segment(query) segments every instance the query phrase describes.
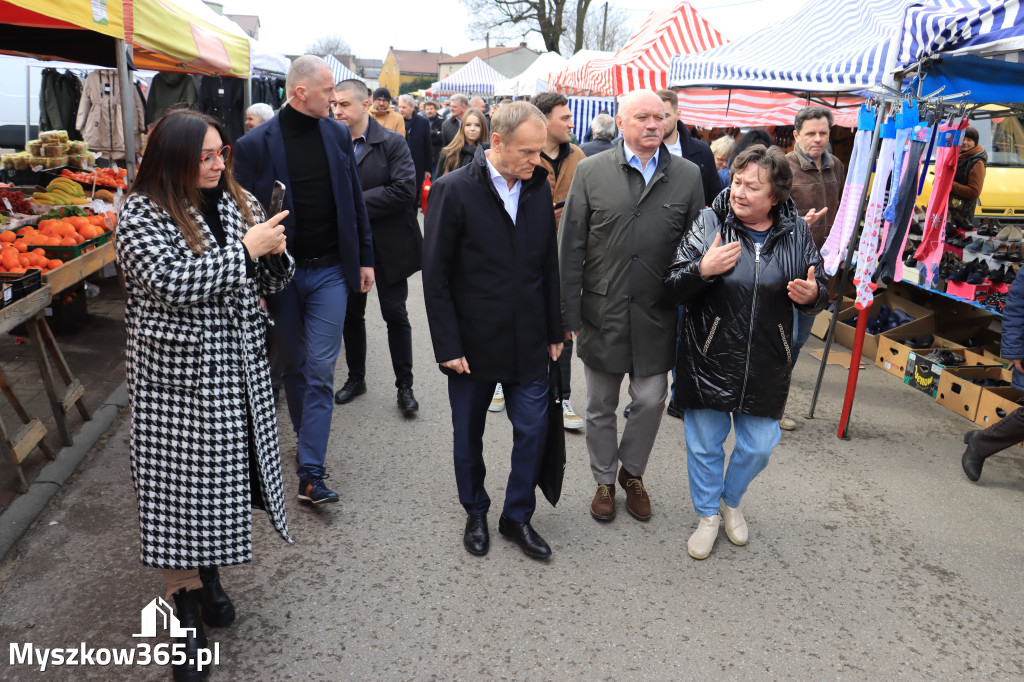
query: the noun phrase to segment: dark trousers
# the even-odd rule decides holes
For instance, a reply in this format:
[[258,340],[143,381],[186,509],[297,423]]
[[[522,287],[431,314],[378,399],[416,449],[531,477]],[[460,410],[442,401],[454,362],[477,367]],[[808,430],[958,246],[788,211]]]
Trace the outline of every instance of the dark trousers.
[[[396,387],[410,387],[413,382],[412,368],[413,360],[411,325],[407,314],[408,279],[389,284],[382,281],[375,282],[382,316],[387,326],[388,341],[393,368],[396,378]],[[344,344],[349,380],[364,380],[366,373],[366,354],[367,348],[365,318],[367,294],[354,293],[349,296],[344,325]]]
[[987,428],[978,432],[974,437],[973,444],[977,452],[984,457],[988,457],[1012,446],[1024,440],[1024,408],[1018,408],[998,422]]
[[[542,459],[548,427],[547,406],[548,382],[546,378],[524,385],[503,383],[507,415],[513,427],[513,445],[511,455],[511,471],[507,483],[503,513],[515,523],[530,523],[536,504],[535,484],[537,471]],[[454,465],[459,498],[467,513],[474,514],[488,512],[490,500],[484,487],[486,468],[483,456],[483,436],[488,409],[495,387],[495,382],[478,381],[461,376],[450,376],[448,380],[449,398],[452,412]]]
[[573,339],[563,341],[563,350],[556,364],[557,364],[561,377],[562,385],[562,397],[567,400],[571,397],[571,366],[573,345]]

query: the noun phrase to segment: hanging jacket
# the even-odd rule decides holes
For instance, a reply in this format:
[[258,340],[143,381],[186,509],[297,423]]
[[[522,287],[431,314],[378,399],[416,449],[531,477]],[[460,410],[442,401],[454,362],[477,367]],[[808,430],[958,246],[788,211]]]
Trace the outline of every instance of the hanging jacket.
[[[799,218],[792,198],[783,203],[759,253],[749,232],[734,216],[729,201],[731,189],[726,189],[715,199],[711,208],[703,209],[680,245],[663,281],[686,307],[677,348],[675,406],[679,409],[707,409],[780,419],[783,415],[792,373],[793,303],[786,288],[791,279],[806,279],[809,267],[814,266],[819,296],[813,304],[795,306],[809,316],[822,310],[828,301],[827,282],[820,256],[804,220]],[[704,279],[699,272],[700,261],[719,232],[724,244],[739,241],[743,249],[735,267],[725,274]]]
[[187,107],[191,108],[198,99],[198,90],[195,77],[189,74],[167,72],[169,73],[158,73],[154,78],[151,85],[146,103],[146,125],[151,125],[164,115],[168,109]]
[[[121,160],[125,159],[125,149],[122,113],[122,101],[117,70],[94,70],[87,76],[76,124],[91,151],[103,152],[106,157]],[[135,105],[134,120],[135,150],[140,151],[142,139],[141,135],[145,129],[145,114],[144,103],[133,86]]]
[[987,152],[981,145],[977,145],[969,151],[961,150],[959,155],[949,200],[949,212],[954,221],[964,225],[972,225],[977,205],[983,186],[986,174]]
[[200,83],[197,104],[198,110],[213,117],[223,124],[228,133],[230,145],[232,144],[246,132],[244,126],[245,109],[244,104],[244,79],[215,76],[204,76]]
[[70,139],[81,141],[82,137],[77,127],[77,116],[83,90],[82,82],[72,71],[66,71],[62,74],[56,69],[48,68],[43,70],[39,99],[40,121],[38,130],[66,130]]

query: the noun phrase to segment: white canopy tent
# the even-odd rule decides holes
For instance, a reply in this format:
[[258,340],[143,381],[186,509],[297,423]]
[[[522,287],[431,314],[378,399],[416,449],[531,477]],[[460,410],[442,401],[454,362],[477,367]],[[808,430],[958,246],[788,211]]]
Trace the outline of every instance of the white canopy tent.
[[551,74],[560,72],[569,61],[554,51],[540,54],[521,74],[495,84],[495,96],[531,96],[548,91],[548,82]]

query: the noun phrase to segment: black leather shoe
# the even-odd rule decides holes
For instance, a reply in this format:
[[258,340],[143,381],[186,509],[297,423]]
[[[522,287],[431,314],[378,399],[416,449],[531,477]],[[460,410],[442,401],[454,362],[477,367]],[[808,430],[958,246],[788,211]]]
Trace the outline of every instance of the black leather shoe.
[[502,514],[499,520],[499,532],[505,537],[517,543],[526,555],[538,559],[548,559],[551,555],[551,549],[540,535],[533,529],[529,523],[516,523]]
[[467,551],[472,554],[478,556],[482,556],[487,554],[489,550],[489,533],[487,524],[486,513],[469,514],[467,520],[464,535],[464,545]]
[[411,386],[407,386],[398,388],[397,395],[397,403],[400,409],[408,416],[418,411],[419,405],[414,396],[413,391]]
[[964,437],[964,442],[967,446],[962,458],[962,466],[965,473],[971,482],[977,482],[980,478],[985,457],[978,453],[974,446],[974,439],[979,430],[973,430],[966,433]]
[[199,649],[208,649],[208,642],[200,616],[199,607],[202,590],[197,589],[189,591],[183,588],[172,595],[175,605],[175,612],[181,627],[189,631],[184,637],[177,638],[177,643],[181,645],[185,658],[183,663],[173,665],[172,670],[174,682],[196,682],[206,679],[211,671],[209,666],[199,669],[197,660]]
[[346,404],[350,402],[356,397],[366,393],[366,386],[365,381],[349,379],[345,383],[341,389],[335,393],[335,402],[338,404]]
[[221,586],[218,567],[211,568],[199,568],[199,574],[203,584],[203,588],[200,599],[203,622],[209,627],[221,628],[230,626],[235,620],[235,610],[230,599]]

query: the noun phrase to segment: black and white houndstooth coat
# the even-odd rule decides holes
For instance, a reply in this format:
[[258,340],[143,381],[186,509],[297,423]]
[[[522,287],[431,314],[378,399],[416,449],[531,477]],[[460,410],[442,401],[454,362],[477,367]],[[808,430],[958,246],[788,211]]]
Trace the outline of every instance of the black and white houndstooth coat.
[[[141,534],[141,563],[151,567],[177,569],[234,565],[252,560],[252,507],[265,508],[275,529],[288,542],[277,425],[265,343],[268,316],[259,304],[259,298],[284,288],[294,272],[294,261],[287,255],[287,275],[275,276],[260,260],[255,278],[246,277],[246,252],[240,240],[248,229],[234,200],[225,192],[218,206],[228,245],[219,248],[199,212],[193,212],[209,246],[202,256],[192,253],[172,217],[142,194],[130,195],[121,212],[116,234],[117,260],[124,272],[128,298],[126,308],[127,346],[127,381],[131,410],[130,465],[138,500]],[[251,418],[256,466],[250,481],[247,408]],[[250,197],[250,208],[260,222],[265,218],[260,204]]]

